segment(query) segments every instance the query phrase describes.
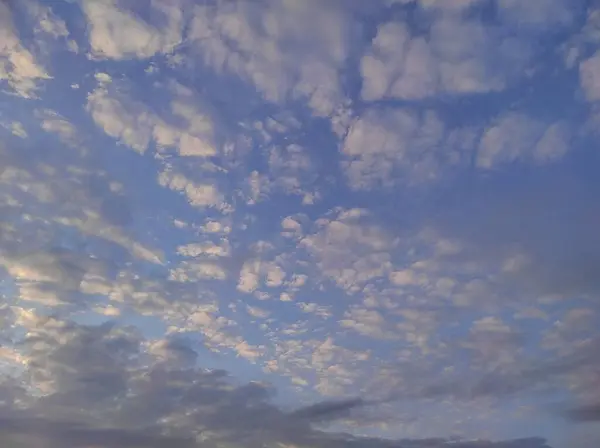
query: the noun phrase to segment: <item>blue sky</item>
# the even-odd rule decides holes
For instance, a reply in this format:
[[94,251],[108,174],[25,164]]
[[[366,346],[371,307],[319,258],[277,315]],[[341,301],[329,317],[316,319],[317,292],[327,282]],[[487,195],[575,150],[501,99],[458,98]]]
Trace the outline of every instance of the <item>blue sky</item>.
[[444,448],[584,448],[600,444],[600,236],[598,125],[600,121],[600,11],[595,2],[583,0],[163,0],[2,0],[0,12],[0,441],[28,446],[119,447],[295,447],[348,446]]

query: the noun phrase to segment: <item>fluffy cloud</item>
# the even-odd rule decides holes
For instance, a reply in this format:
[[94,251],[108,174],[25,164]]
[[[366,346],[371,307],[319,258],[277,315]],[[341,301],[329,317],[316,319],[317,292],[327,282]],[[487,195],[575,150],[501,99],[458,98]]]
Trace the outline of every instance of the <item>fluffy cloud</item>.
[[540,31],[565,28],[572,25],[584,2],[580,0],[571,1],[565,0],[535,0],[530,2],[524,3],[517,0],[498,0],[499,17],[508,23],[514,24],[518,26]]
[[566,123],[556,122],[548,126],[541,122],[519,113],[512,113],[500,118],[496,124],[488,128],[484,133],[480,141],[477,158],[477,165],[482,168],[490,168],[496,165],[508,163],[524,159],[539,163],[545,163],[559,159],[564,156],[569,149],[570,129]]
[[[27,313],[19,322],[27,331],[23,345],[32,374],[26,378],[26,387],[42,388],[44,393],[28,397],[23,389],[13,389],[14,399],[9,400],[8,389],[4,390],[0,433],[6,442],[37,443],[43,440],[48,446],[87,446],[91,443],[101,443],[110,447],[159,446],[193,447],[198,446],[217,446],[223,443],[250,446],[275,446],[279,444],[301,446],[352,446],[360,443],[376,447],[389,446],[384,440],[372,438],[352,438],[346,435],[326,434],[310,427],[311,423],[338,419],[365,403],[360,400],[318,403],[289,412],[281,410],[270,401],[271,392],[267,385],[255,382],[234,385],[225,372],[194,367],[196,355],[184,339],[146,341],[130,328],[120,328],[111,324],[96,326],[83,326]],[[442,439],[398,440],[404,446],[447,447],[541,448],[547,446],[542,439],[529,439],[501,442],[460,442]],[[24,400],[17,410],[16,400]]]
[[22,44],[13,26],[11,9],[7,3],[1,2],[0,8],[0,81],[6,81],[11,88],[17,94],[26,98],[34,97],[38,81],[51,78],[43,67],[38,64],[33,54],[26,48]]
[[191,180],[181,173],[175,173],[167,171],[163,171],[159,176],[158,180],[160,185],[182,193],[186,196],[191,205],[201,207],[220,205],[223,199],[216,186],[212,184],[198,184]]
[[322,273],[339,286],[349,292],[359,290],[364,283],[375,278],[385,276],[391,267],[388,251],[390,247],[389,237],[380,227],[369,221],[369,214],[366,210],[356,209],[347,210],[339,209],[327,217],[323,217],[316,222],[315,232],[302,238],[299,243],[312,255],[316,258],[317,264]]
[[497,19],[496,25],[472,19],[470,12],[478,13],[484,10],[487,2],[480,0],[462,0],[450,2],[440,0],[396,1],[404,6],[414,2],[423,11],[430,22],[426,34],[415,32],[415,24],[410,20],[386,22],[380,25],[368,51],[361,59],[360,70],[363,81],[361,95],[364,100],[371,101],[389,98],[412,100],[431,98],[438,94],[465,95],[502,91],[524,77],[534,58],[532,51],[534,44],[533,38],[572,26],[583,5],[582,1],[552,0],[536,0],[524,3],[517,0],[498,0],[495,4]]
[[[179,1],[166,4],[156,1],[142,7],[135,7],[129,2],[117,0],[84,0],[81,5],[89,26],[89,41],[92,53],[96,57],[120,60],[130,58],[149,58],[158,53],[165,53],[170,51],[182,41],[183,15]],[[142,18],[142,14],[147,17],[152,17],[154,24]]]
[[434,111],[419,112],[409,109],[371,109],[353,122],[345,138],[341,151],[344,158],[342,164],[350,185],[353,189],[369,189],[375,187],[390,187],[403,180],[411,183],[429,180],[438,176],[439,164],[445,162],[454,163],[461,158],[450,145],[441,152],[440,147],[446,136],[445,125]]
[[[477,94],[504,89],[514,76],[524,68],[523,63],[528,56],[526,46],[520,45],[513,39],[501,35],[496,28],[465,19],[458,15],[449,14],[435,19],[426,37],[414,36],[406,23],[390,22],[380,25],[368,51],[362,58],[360,68],[363,82],[361,95],[364,100],[370,101],[388,98],[411,100],[427,98],[439,93],[462,94]],[[493,48],[495,57],[490,56]]]
[[153,141],[160,152],[165,152],[165,149],[176,148],[179,155],[186,157],[210,157],[218,155],[213,143],[213,124],[210,118],[198,110],[193,94],[181,86],[172,87],[183,94],[174,97],[169,112],[160,117],[149,104],[137,100],[130,95],[123,93],[129,85],[115,85],[110,76],[101,72],[96,74],[97,88],[88,95],[86,107],[97,126],[103,129],[105,133],[140,153],[144,153]]
[[120,141],[135,150],[141,153],[145,152],[152,138],[152,131],[154,127],[155,117],[149,112],[145,106],[139,103],[125,99],[114,98],[109,95],[107,88],[101,85],[101,86],[88,95],[88,101],[87,108],[96,124],[103,129],[106,134]]
[[[585,296],[592,297],[598,289],[598,283],[594,278],[600,250],[600,242],[592,229],[598,219],[597,207],[589,205],[589,198],[598,191],[598,183],[593,176],[586,174],[575,176],[569,171],[560,171],[555,164],[534,173],[523,173],[518,175],[498,172],[485,179],[477,180],[462,197],[460,203],[452,201],[440,215],[440,219],[436,225],[446,237],[459,240],[467,249],[463,252],[479,262],[501,264],[501,283],[519,285],[520,294],[529,293],[536,295],[559,297]],[[505,182],[510,182],[511,189],[498,188]],[[523,191],[518,196],[514,196],[514,191]]]
[[[189,35],[196,45],[205,64],[220,72],[232,72],[253,85],[270,101],[282,102],[289,98],[305,100],[317,115],[329,116],[344,100],[339,80],[340,70],[348,55],[348,39],[352,34],[349,21],[351,17],[334,2],[330,5],[318,4],[313,1],[300,5],[285,1],[274,4],[236,2],[218,2],[214,7],[200,6],[196,7]],[[319,9],[319,14],[314,14],[315,7]]]
[[51,8],[34,1],[29,1],[25,5],[29,13],[37,23],[36,32],[39,32],[47,34],[56,39],[61,38],[65,38],[69,36],[69,32],[66,25],[65,21],[54,13]]
[[[6,83],[0,107],[0,351],[0,443],[30,446],[142,446],[371,447],[549,448],[543,439],[500,440],[530,433],[550,434],[549,426],[596,421],[598,378],[599,224],[597,166],[592,133],[577,127],[598,109],[596,12],[568,0],[461,0],[309,1],[243,2],[84,0],[46,7],[33,0],[9,9],[0,2],[0,75]],[[542,414],[549,398],[566,397],[554,415]],[[51,89],[37,89],[47,74],[37,61],[52,69]]]
[[580,70],[581,86],[587,100],[590,101],[596,101],[600,99],[600,54],[596,53],[589,58],[581,62],[579,69]]

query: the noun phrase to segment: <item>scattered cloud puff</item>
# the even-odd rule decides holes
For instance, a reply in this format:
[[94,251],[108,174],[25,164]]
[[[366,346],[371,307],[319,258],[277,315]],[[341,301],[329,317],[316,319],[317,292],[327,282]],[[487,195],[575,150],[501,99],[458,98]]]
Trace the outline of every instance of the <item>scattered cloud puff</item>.
[[[281,102],[290,99],[301,99],[306,101],[315,114],[327,117],[343,104],[344,97],[340,85],[340,67],[345,61],[350,51],[348,39],[353,37],[351,18],[336,2],[325,6],[310,2],[301,5],[284,2],[273,4],[237,2],[219,2],[214,6],[197,6],[194,12],[188,37],[199,52],[204,63],[218,72],[231,72],[238,75],[255,86],[268,101]],[[320,15],[313,15],[315,6],[320,9]]]
[[415,100],[432,97],[437,94],[477,94],[504,90],[517,74],[522,74],[529,56],[527,46],[521,45],[509,35],[503,35],[502,29],[467,19],[458,12],[470,5],[463,6],[459,1],[456,6],[450,7],[439,6],[440,2],[436,4],[426,4],[425,9],[436,7],[445,11],[433,20],[426,36],[414,35],[407,23],[393,21],[379,25],[370,49],[361,59],[360,70],[363,80],[361,95],[364,100],[370,101],[392,98]]
[[569,149],[570,139],[570,130],[568,124],[557,122],[548,126],[522,114],[513,113],[499,119],[495,125],[489,127],[484,133],[479,144],[477,164],[483,168],[490,168],[500,163],[509,163],[521,159],[529,159],[537,163],[546,163],[563,157]]
[[[116,0],[98,1],[91,0],[82,2],[82,10],[86,17],[89,28],[89,44],[94,57],[121,60],[131,58],[147,59],[158,53],[167,53],[181,43],[184,20],[181,2],[173,2],[166,4],[159,2],[152,2],[148,5],[134,7],[131,3]],[[142,14],[152,17],[154,22],[162,22],[162,26],[158,26],[142,18]]]
[[246,447],[560,448],[598,445],[600,237],[597,129],[600,96],[597,5],[581,0],[472,0],[290,1],[189,0],[137,2],[131,0],[27,1],[0,1],[0,440],[5,446]]
[[30,98],[35,96],[38,81],[51,78],[50,76],[41,65],[37,62],[35,57],[21,42],[13,23],[10,5],[3,1],[0,5],[0,39],[2,43],[0,45],[0,81],[6,81],[11,89],[17,94],[25,98]]

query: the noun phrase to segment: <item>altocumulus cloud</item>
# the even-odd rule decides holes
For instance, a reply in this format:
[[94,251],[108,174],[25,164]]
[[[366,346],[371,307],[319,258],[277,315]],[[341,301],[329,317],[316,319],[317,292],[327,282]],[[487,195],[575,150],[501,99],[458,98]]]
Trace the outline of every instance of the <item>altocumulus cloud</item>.
[[583,0],[303,0],[149,0],[4,0],[0,2],[0,444],[30,447],[191,447],[554,448],[592,447],[599,444],[600,276],[598,119],[600,108],[599,4]]

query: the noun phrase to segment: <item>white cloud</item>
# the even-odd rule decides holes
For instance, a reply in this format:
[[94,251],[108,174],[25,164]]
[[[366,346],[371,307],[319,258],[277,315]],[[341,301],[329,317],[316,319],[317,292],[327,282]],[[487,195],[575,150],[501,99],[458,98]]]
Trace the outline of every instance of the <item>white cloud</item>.
[[578,0],[532,0],[525,2],[518,0],[498,0],[498,11],[500,18],[509,23],[513,23],[522,28],[529,28],[545,30],[555,30],[572,24],[576,14],[577,3],[583,3]]
[[286,274],[284,270],[279,265],[273,264],[269,264],[266,270],[266,279],[265,284],[269,287],[276,287],[281,286],[285,278]]
[[344,157],[342,164],[351,188],[356,189],[369,189],[377,186],[388,187],[400,182],[423,182],[437,177],[440,164],[456,162],[460,157],[450,143],[441,152],[440,147],[446,136],[445,125],[433,111],[418,113],[409,109],[393,109],[381,110],[371,109],[356,120],[349,129],[341,150]]
[[46,109],[38,112],[38,116],[42,129],[47,132],[57,134],[61,141],[71,147],[83,151],[81,139],[78,134],[79,134],[75,126],[69,121],[53,110]]
[[244,187],[246,199],[246,203],[249,205],[253,205],[263,200],[267,199],[271,189],[271,184],[268,176],[259,173],[258,171],[254,170],[249,175],[246,180]]
[[422,98],[431,95],[437,91],[438,77],[432,56],[424,38],[412,39],[408,28],[404,23],[390,22],[380,26],[372,43],[372,47],[361,60],[360,69],[363,79],[362,98],[368,101],[391,97],[411,99]]
[[286,274],[282,267],[276,263],[272,262],[265,262],[257,259],[245,261],[240,272],[237,287],[239,291],[247,293],[252,293],[256,291],[262,283],[269,288],[279,287],[285,282]]
[[5,80],[15,93],[25,98],[30,98],[35,97],[35,92],[38,86],[37,81],[45,79],[51,79],[49,75],[36,61],[32,53],[22,45],[12,23],[12,15],[7,3],[1,1],[0,6],[0,81]]
[[[411,32],[405,24],[397,22],[391,22],[380,25],[369,50],[361,59],[361,74],[363,79],[362,96],[364,100],[376,100],[385,98],[418,99],[427,98],[439,93],[468,94],[502,90],[511,78],[513,72],[521,70],[522,63],[527,57],[526,46],[517,46],[511,39],[499,39],[494,34],[494,28],[477,22],[464,20],[458,15],[441,15],[434,22],[430,29],[428,37],[411,36]],[[493,49],[495,59],[490,59],[490,53]]]
[[[465,161],[485,170],[523,160],[540,164],[560,159],[570,146],[570,126],[519,112],[501,113],[486,128],[451,129],[454,124],[472,119],[479,122],[505,104],[495,95],[455,103],[451,94],[485,92],[509,85],[515,74],[500,67],[508,60],[489,51],[502,43],[497,24],[483,30],[467,10],[480,0],[412,0],[410,27],[391,22],[376,28],[374,3],[357,0],[249,2],[232,0],[189,3],[82,0],[93,53],[110,61],[92,61],[87,74],[55,83],[77,101],[94,82],[87,106],[96,134],[82,137],[89,120],[78,121],[70,100],[58,105],[74,122],[46,109],[29,120],[27,107],[15,107],[15,118],[8,114],[7,146],[32,147],[40,136],[61,150],[50,132],[71,146],[88,145],[87,158],[75,151],[47,151],[31,158],[27,151],[1,153],[0,192],[0,269],[9,283],[2,293],[57,314],[75,311],[79,317],[131,323],[142,331],[159,332],[158,318],[169,328],[164,339],[139,343],[116,326],[82,327],[20,312],[19,321],[40,358],[31,373],[43,376],[35,388],[55,395],[40,400],[42,416],[64,397],[77,401],[75,416],[91,411],[121,425],[124,414],[138,420],[135,427],[153,429],[140,415],[150,415],[163,432],[194,431],[209,439],[215,423],[220,444],[228,445],[229,422],[243,426],[243,445],[262,446],[273,440],[264,435],[272,421],[281,435],[287,431],[288,413],[272,410],[260,398],[246,408],[243,396],[263,390],[201,381],[218,377],[223,371],[196,370],[196,357],[178,341],[185,339],[237,359],[202,356],[213,366],[230,365],[239,370],[264,357],[266,369],[286,376],[304,392],[329,395],[386,396],[418,398],[424,384],[450,408],[463,386],[440,392],[437,386],[452,371],[468,391],[476,389],[469,374],[486,368],[514,366],[523,344],[511,326],[523,328],[529,342],[538,341],[522,319],[538,318],[535,328],[557,324],[545,342],[561,351],[599,317],[584,306],[558,316],[550,302],[526,307],[507,291],[500,301],[496,283],[532,267],[513,259],[504,264],[504,251],[492,262],[475,260],[478,217],[457,205],[428,200],[461,194],[464,178],[444,177],[445,169],[467,174]],[[204,4],[191,16],[194,38],[176,50],[182,64],[163,66],[163,56],[140,64],[122,59],[152,57],[172,48],[168,28],[176,22],[156,9],[177,9],[184,4]],[[10,249],[58,242],[112,262],[102,269],[86,269],[83,260],[43,253],[27,258],[14,256]],[[448,211],[470,217],[463,227],[470,237],[453,239],[452,231],[410,233],[422,217],[443,228]],[[359,69],[364,77],[362,101],[353,113],[340,88],[339,72]],[[121,158],[141,161],[141,157],[119,151],[97,154],[102,132],[146,156],[133,178],[119,165]],[[366,32],[377,35],[365,55],[349,54],[351,21],[368,20]],[[239,82],[234,73],[275,105],[258,100],[249,122],[237,122],[248,110],[237,105]],[[527,32],[559,19],[530,17],[547,12],[504,1],[516,11],[515,24],[521,15]],[[317,115],[334,114],[338,134],[312,140],[324,121],[307,117],[306,105]],[[582,89],[590,101],[597,101],[593,76],[595,61],[581,63]],[[224,107],[202,101],[212,96],[213,81],[220,91],[233,81],[235,101]],[[121,221],[104,208],[104,194],[133,203]],[[107,393],[90,407],[81,397],[114,381],[124,402]],[[396,412],[396,401],[357,412],[357,423],[385,411]],[[318,448],[332,441],[313,434],[305,420],[299,447],[309,439]],[[195,50],[222,76],[200,72],[208,67],[186,58]],[[414,191],[407,185],[442,178],[441,194],[429,184]],[[137,202],[147,180],[162,193]],[[344,175],[352,191],[394,186],[381,194],[345,191]],[[322,193],[324,201],[295,215],[301,201],[307,204]],[[185,79],[191,72],[193,91],[166,78]],[[337,203],[358,204],[378,210],[333,208]],[[388,213],[411,215],[406,220],[381,222]],[[484,103],[486,109],[462,115],[463,108]],[[20,140],[9,135],[26,129],[32,138]],[[66,37],[61,29],[44,25],[46,33]],[[428,426],[437,427],[429,408],[424,407]],[[3,347],[0,357],[14,360],[18,356]],[[142,71],[150,64],[161,69],[150,76]],[[153,389],[164,386],[169,392],[167,399]],[[343,84],[357,88],[353,73]],[[206,391],[210,398],[199,404],[194,401]],[[0,322],[10,336],[10,325],[5,325],[0,304]],[[79,92],[68,87],[73,81],[82,82]],[[484,178],[494,184],[496,173],[486,172]],[[386,339],[372,346],[364,337]],[[376,103],[389,97],[412,100]],[[373,347],[373,353],[355,351],[357,347]],[[410,201],[395,200],[399,189]],[[285,203],[280,194],[298,194]],[[245,419],[248,407],[258,420]],[[230,421],[217,413],[222,404]],[[60,54],[84,62],[82,55]],[[244,376],[254,376],[256,368],[244,370]],[[96,163],[109,157],[103,171]],[[412,22],[425,18],[427,27]]]
[[485,131],[480,142],[477,158],[477,165],[482,168],[491,168],[499,164],[521,160],[542,163],[554,161],[561,158],[569,149],[570,128],[564,123],[558,122],[548,125],[525,114],[516,112],[511,112],[502,117],[492,126]]
[[271,177],[271,189],[281,190],[291,194],[305,195],[311,193],[307,190],[307,186],[313,184],[316,178],[316,174],[311,159],[309,151],[298,144],[291,144],[284,147],[274,147],[270,148],[268,161],[269,165],[269,173]]
[[144,153],[147,149],[152,137],[152,132],[155,125],[156,118],[144,105],[124,97],[110,95],[105,87],[101,86],[88,95],[86,108],[97,125],[103,129],[106,134],[120,141],[140,153]]
[[227,274],[221,266],[215,263],[205,262],[185,261],[178,264],[177,267],[170,271],[170,279],[179,282],[194,282],[200,280],[208,280],[212,279],[217,280],[224,280],[227,278]]
[[311,0],[300,4],[286,1],[266,4],[243,2],[220,2],[214,7],[196,7],[189,37],[194,40],[206,64],[218,71],[231,71],[254,85],[268,101],[282,102],[289,98],[305,99],[316,115],[327,116],[344,100],[339,83],[339,69],[347,57],[350,15],[335,5]]
[[342,327],[349,328],[364,336],[379,338],[386,338],[393,337],[393,334],[386,330],[386,321],[381,313],[377,311],[358,307],[354,307],[344,314],[344,319],[339,322]]
[[237,288],[240,292],[250,293],[254,292],[258,288],[260,281],[259,275],[260,269],[260,262],[255,260],[245,262],[240,272],[240,276],[238,281]]
[[37,24],[36,31],[48,34],[54,38],[69,37],[69,32],[63,19],[59,17],[48,7],[41,4],[36,1],[27,1],[25,4],[29,12],[38,23]]
[[130,58],[136,58],[143,59],[152,57],[156,54],[169,52],[180,43],[182,38],[183,16],[179,1],[164,2],[156,1],[149,2],[149,5],[144,5],[141,9],[147,9],[151,16],[159,17],[164,26],[156,26],[149,23],[136,14],[134,10],[128,10],[126,2],[115,0],[84,0],[81,5],[88,22],[90,46],[94,56],[119,60]]
[[230,255],[230,249],[227,242],[223,240],[222,244],[216,244],[211,242],[201,243],[192,243],[180,246],[177,249],[177,253],[184,256],[191,257],[207,256],[212,257],[225,257]]
[[20,138],[25,138],[29,137],[22,123],[18,121],[13,121],[9,123],[1,122],[0,121],[0,126],[8,130],[14,135]]
[[66,305],[68,302],[63,299],[65,299],[65,295],[64,291],[46,288],[37,283],[27,282],[20,282],[18,288],[19,300],[30,302],[47,307],[56,307]]
[[103,84],[107,84],[112,82],[112,78],[109,74],[102,72],[98,72],[93,75],[98,83]]
[[365,210],[357,209],[344,210],[340,209],[329,214],[327,218],[317,219],[315,232],[306,236],[300,240],[300,244],[316,259],[318,269],[320,273],[334,282],[340,287],[349,292],[357,292],[368,281],[376,278],[386,276],[391,267],[388,251],[392,248],[389,238],[382,229],[370,221],[370,217]]
[[[455,0],[451,2],[444,0],[416,0],[420,3],[418,4],[425,9],[439,9],[447,11],[461,11],[482,3],[486,0]],[[415,0],[398,0],[407,3]]]
[[110,224],[103,220],[99,213],[91,209],[83,209],[83,218],[75,217],[59,217],[54,220],[58,223],[72,227],[77,229],[85,235],[96,236],[119,245],[129,251],[133,256],[155,264],[163,264],[163,255],[161,251],[146,246],[130,238],[118,227]]
[[533,160],[539,163],[555,161],[561,158],[569,151],[570,147],[571,131],[568,125],[564,122],[556,122],[548,127],[536,144],[533,151]]
[[105,316],[116,317],[121,315],[121,312],[120,308],[115,307],[111,305],[107,305],[105,306],[95,307],[94,306],[93,311],[97,313]]
[[260,319],[264,319],[270,316],[270,312],[261,308],[248,305],[246,307],[248,313],[252,316]]
[[304,313],[309,313],[322,318],[326,319],[332,316],[330,307],[329,307],[312,302],[308,303],[309,302],[301,302],[296,304]]
[[226,234],[230,233],[231,229],[228,225],[222,223],[217,221],[209,221],[201,227],[202,231],[207,233],[216,234]]
[[213,143],[213,122],[207,115],[200,112],[195,104],[197,97],[183,97],[174,92],[167,90],[172,99],[170,103],[170,111],[163,111],[163,116],[159,116],[150,106],[124,93],[129,86],[122,83],[115,84],[110,75],[101,72],[94,74],[99,86],[88,95],[86,108],[96,123],[107,134],[140,153],[144,153],[153,140],[159,151],[163,153],[166,148],[177,148],[179,155],[187,157],[210,157],[218,155]]
[[174,116],[184,120],[185,126],[170,126],[163,123],[155,127],[154,134],[156,140],[159,145],[170,146],[177,146],[179,150],[179,155],[187,157],[211,157],[217,155],[217,151],[213,144],[213,131],[214,125],[210,117],[200,111],[194,103],[198,100],[190,95],[185,95],[190,98],[184,98],[174,99],[171,103],[171,111]]
[[592,102],[600,100],[600,50],[592,56],[581,63],[579,69],[581,86],[587,100]]
[[293,218],[288,216],[282,220],[281,224],[282,230],[283,228],[282,235],[289,237],[297,237],[302,236],[303,233],[302,224]]
[[165,170],[160,173],[158,179],[160,185],[182,193],[185,195],[191,205],[197,207],[218,207],[223,206],[223,198],[217,187],[214,184],[196,183],[189,179],[184,175],[180,173]]
[[263,347],[253,345],[239,336],[236,336],[230,333],[236,325],[235,322],[218,315],[218,309],[214,309],[210,308],[206,309],[199,307],[197,311],[193,312],[186,318],[185,329],[200,331],[206,339],[205,343],[209,349],[218,352],[224,348],[234,351],[238,355],[254,363],[261,355],[263,351]]
[[415,285],[419,284],[422,280],[420,280],[420,275],[413,270],[409,269],[404,270],[391,272],[389,277],[391,282],[396,285],[400,286],[404,286]]

